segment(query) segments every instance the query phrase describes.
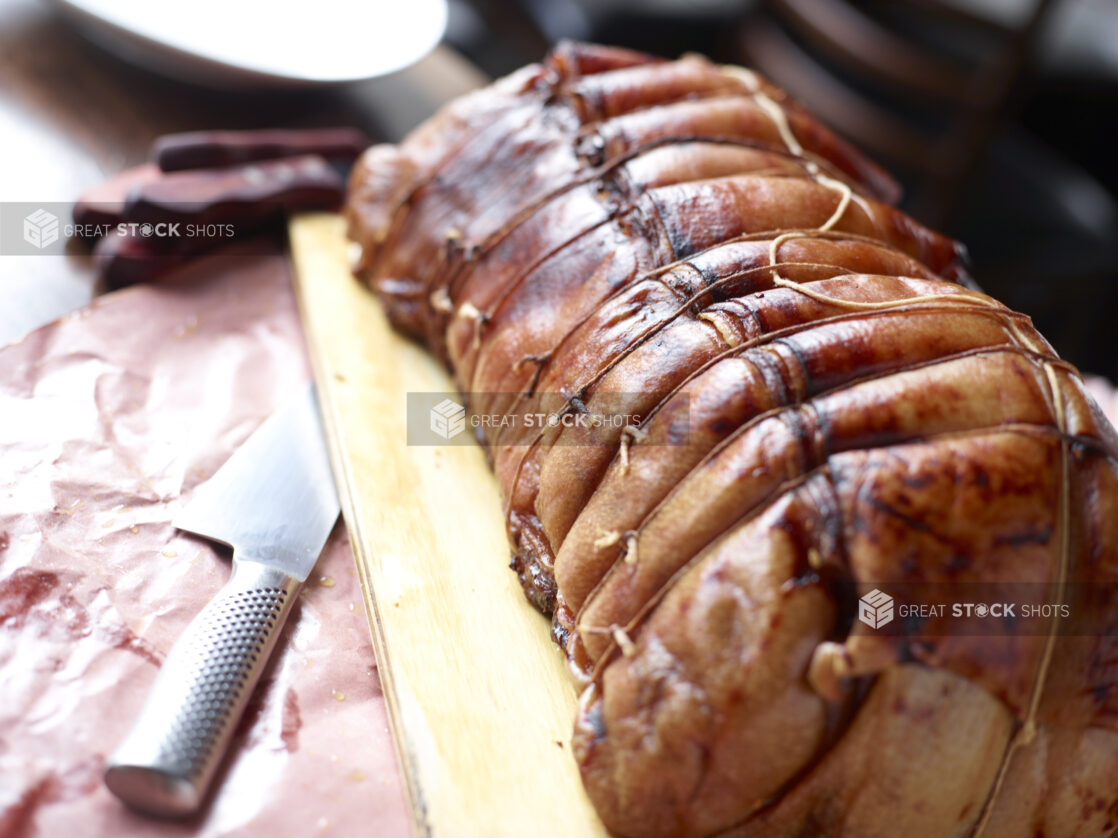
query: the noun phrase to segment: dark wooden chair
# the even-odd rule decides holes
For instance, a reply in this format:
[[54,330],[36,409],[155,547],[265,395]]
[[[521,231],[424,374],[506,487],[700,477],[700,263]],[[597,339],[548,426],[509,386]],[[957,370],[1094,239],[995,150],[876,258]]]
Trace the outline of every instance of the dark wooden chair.
[[768,75],[859,146],[900,171],[911,187],[906,207],[926,223],[946,225],[966,181],[1010,101],[1054,1],[1039,0],[1028,14],[1011,25],[979,17],[945,0],[764,0],[741,28],[739,42],[745,61]]

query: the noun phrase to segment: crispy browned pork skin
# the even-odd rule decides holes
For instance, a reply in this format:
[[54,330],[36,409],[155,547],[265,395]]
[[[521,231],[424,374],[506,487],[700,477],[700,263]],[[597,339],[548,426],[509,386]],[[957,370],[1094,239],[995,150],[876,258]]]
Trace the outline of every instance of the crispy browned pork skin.
[[1049,634],[882,636],[853,619],[853,593],[862,583],[1037,582],[1067,600],[1080,582],[1118,582],[1118,439],[1085,392],[1077,371],[1058,358],[1027,318],[964,286],[958,245],[892,208],[894,182],[756,73],[690,56],[671,62],[617,49],[564,43],[543,61],[449,105],[400,145],[370,148],[354,171],[347,214],[361,254],[357,272],[381,297],[394,324],[422,340],[446,363],[476,413],[590,411],[606,403],[642,417],[639,426],[614,428],[579,446],[578,428],[494,430],[485,442],[504,496],[515,564],[529,598],[547,614],[583,688],[573,747],[589,794],[609,829],[623,836],[870,836],[1012,838],[1105,835],[1118,823],[1118,608],[1105,599],[1072,636],[1053,621]]

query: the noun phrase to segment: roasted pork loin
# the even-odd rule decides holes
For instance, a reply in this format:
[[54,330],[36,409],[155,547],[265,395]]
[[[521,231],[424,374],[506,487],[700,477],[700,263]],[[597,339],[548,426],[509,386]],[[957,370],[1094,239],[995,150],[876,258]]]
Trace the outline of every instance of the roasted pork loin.
[[[623,413],[641,418],[618,428],[499,426],[481,434],[503,492],[515,566],[529,599],[545,612],[583,690],[573,746],[589,794],[609,829],[622,836],[905,836],[1103,836],[1118,825],[1118,604],[1118,438],[1085,391],[1080,377],[1021,316],[970,286],[960,246],[895,209],[896,183],[763,77],[692,56],[669,62],[619,49],[563,43],[545,59],[446,107],[399,145],[368,149],[353,173],[346,216],[360,252],[356,273],[380,296],[394,325],[426,343],[450,368],[473,413],[512,416]],[[864,588],[919,584],[953,591],[1036,584],[1064,608],[1037,629],[978,632],[967,620],[896,621],[904,630],[882,633],[855,618]]]

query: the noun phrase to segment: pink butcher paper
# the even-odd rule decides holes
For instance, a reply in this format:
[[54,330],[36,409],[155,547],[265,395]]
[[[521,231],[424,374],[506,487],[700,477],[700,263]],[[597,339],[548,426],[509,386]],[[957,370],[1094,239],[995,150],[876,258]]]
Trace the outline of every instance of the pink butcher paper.
[[261,239],[204,259],[170,281],[114,293],[0,351],[0,837],[61,836],[401,836],[410,828],[353,560],[344,528],[338,525],[284,632],[274,659],[237,733],[218,792],[205,812],[187,823],[163,823],[131,813],[109,794],[100,780],[106,756],[125,734],[174,639],[229,576],[228,556],[201,539],[177,531],[168,523],[176,510],[273,409],[305,385],[309,369],[282,245]]

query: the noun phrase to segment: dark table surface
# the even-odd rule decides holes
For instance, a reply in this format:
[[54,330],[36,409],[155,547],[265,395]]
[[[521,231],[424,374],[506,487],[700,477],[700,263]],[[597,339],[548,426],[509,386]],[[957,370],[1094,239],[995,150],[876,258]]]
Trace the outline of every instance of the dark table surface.
[[[201,129],[355,125],[376,139],[396,140],[443,102],[485,81],[475,68],[450,49],[442,46],[409,69],[381,78],[340,88],[290,92],[249,93],[214,90],[175,81],[129,65],[85,40],[52,4],[33,0],[0,0],[0,202],[70,202],[106,177],[145,160],[153,137],[170,132]],[[35,327],[83,305],[101,291],[86,247],[72,240],[65,257],[0,255],[0,345],[18,339]]]

